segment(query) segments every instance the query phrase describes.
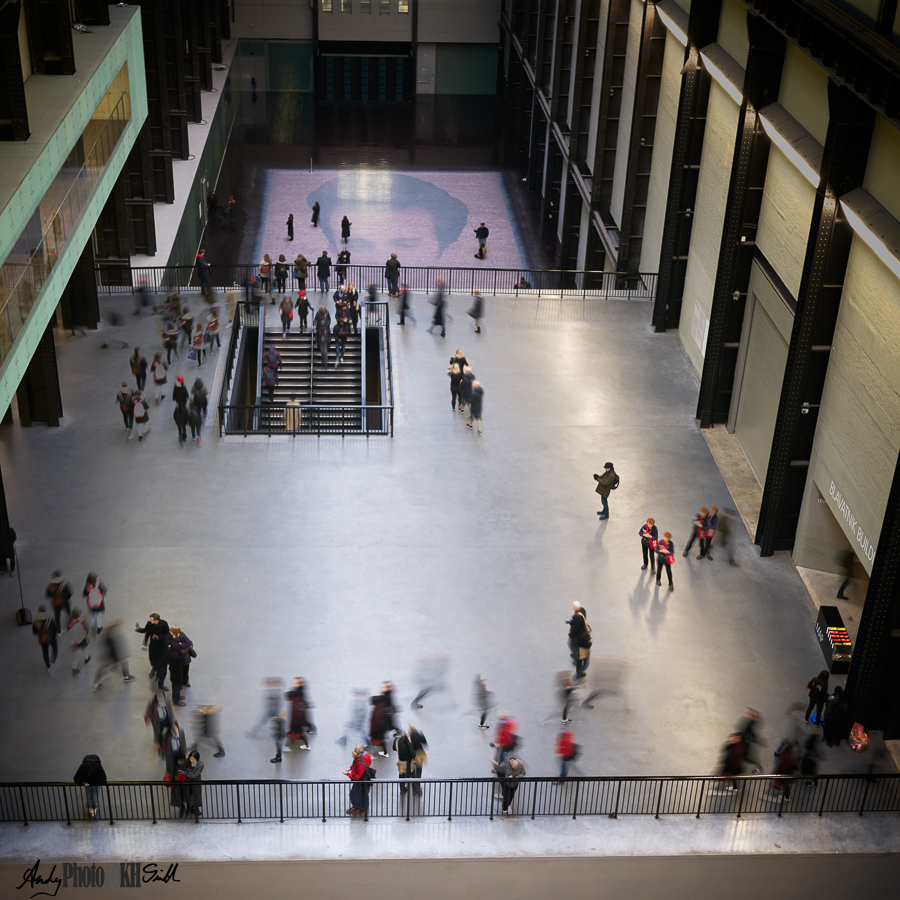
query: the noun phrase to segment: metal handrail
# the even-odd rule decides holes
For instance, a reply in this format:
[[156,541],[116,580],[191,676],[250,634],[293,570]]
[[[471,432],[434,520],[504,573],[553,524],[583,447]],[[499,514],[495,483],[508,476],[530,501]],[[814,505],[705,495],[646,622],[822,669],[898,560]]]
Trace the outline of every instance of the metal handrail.
[[[896,774],[792,776],[771,775],[727,777],[691,776],[572,776],[561,781],[552,777],[527,777],[517,780],[517,790],[508,804],[510,813],[538,817],[698,815],[774,815],[840,813],[867,814],[900,812],[900,775]],[[98,794],[99,818],[110,821],[179,821],[185,798],[199,805],[204,819],[224,821],[349,818],[351,782],[344,780],[304,780],[262,779],[189,782],[134,781],[110,782]],[[366,818],[417,817],[493,817],[501,812],[493,792],[504,784],[494,777],[429,779],[379,779],[363,783]],[[0,822],[56,822],[89,821],[83,786],[60,782],[9,782],[0,784]],[[421,795],[414,799],[404,795],[407,788],[421,788]]]
[[[553,297],[563,299],[614,298],[642,300],[655,299],[657,273],[622,273],[586,270],[547,270],[524,268],[499,268],[427,266],[423,267],[403,267],[400,280],[413,292],[433,291],[437,278],[444,278],[446,293],[469,294],[477,288],[485,295],[536,298]],[[130,267],[127,260],[101,260],[96,267],[98,290],[104,293],[130,293],[135,285],[142,284],[151,291],[200,290],[194,266]],[[256,280],[259,264],[218,265],[213,261],[210,266],[210,279],[217,290],[224,290],[228,285]],[[372,282],[381,292],[387,288],[383,265],[347,264],[347,281],[354,283],[361,292]],[[292,270],[287,279],[292,291],[298,288]],[[519,287],[523,278],[528,287]]]

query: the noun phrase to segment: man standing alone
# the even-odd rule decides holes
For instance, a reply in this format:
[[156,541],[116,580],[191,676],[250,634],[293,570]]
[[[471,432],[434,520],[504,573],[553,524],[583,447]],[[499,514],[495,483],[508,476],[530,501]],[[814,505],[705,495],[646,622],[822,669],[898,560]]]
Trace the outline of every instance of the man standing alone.
[[604,472],[601,476],[596,474],[593,476],[597,484],[596,491],[600,496],[603,510],[596,512],[601,520],[609,518],[608,498],[611,490],[615,488],[618,484],[618,477],[616,473],[612,462],[606,462],[604,465]]
[[475,255],[475,258],[484,259],[486,255],[486,241],[489,235],[489,230],[483,221],[478,228],[474,230],[475,235],[479,245],[478,251]]

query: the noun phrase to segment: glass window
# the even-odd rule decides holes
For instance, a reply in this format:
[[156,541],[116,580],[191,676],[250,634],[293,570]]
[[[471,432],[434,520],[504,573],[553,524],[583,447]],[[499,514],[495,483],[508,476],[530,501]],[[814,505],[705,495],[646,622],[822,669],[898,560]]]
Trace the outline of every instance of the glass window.
[[369,14],[371,13],[371,0],[360,0],[360,13]]
[[341,0],[341,13],[352,13],[352,0]]
[[398,7],[398,13],[403,14],[409,14],[409,0],[399,0]]
[[390,14],[390,0],[379,0],[379,14]]
[[332,0],[322,0],[322,13],[331,13],[333,10],[333,5]]

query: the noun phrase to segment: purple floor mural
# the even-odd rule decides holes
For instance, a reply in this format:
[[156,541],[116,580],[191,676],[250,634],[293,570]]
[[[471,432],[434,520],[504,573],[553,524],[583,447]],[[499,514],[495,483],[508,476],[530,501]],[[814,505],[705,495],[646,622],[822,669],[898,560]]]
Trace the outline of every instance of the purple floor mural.
[[[291,261],[300,252],[313,261],[326,248],[333,260],[342,247],[340,223],[345,214],[353,225],[348,246],[353,264],[383,264],[395,251],[402,265],[519,268],[528,266],[517,239],[500,177],[498,172],[417,172],[413,174],[376,170],[327,170],[312,172],[273,169],[269,174],[264,232],[257,246],[257,259],[267,252],[275,260],[281,252]],[[473,232],[483,220],[490,230],[487,259],[482,262],[473,258],[478,245]],[[318,229],[311,226],[311,206],[317,200],[322,208]],[[287,241],[286,219],[291,212],[294,216],[294,242]]]

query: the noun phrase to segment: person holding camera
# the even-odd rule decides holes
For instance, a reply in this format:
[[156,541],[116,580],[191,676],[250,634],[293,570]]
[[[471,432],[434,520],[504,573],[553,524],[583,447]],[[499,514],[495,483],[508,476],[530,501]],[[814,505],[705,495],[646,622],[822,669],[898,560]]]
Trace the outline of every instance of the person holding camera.
[[619,480],[612,462],[606,462],[604,465],[604,472],[602,475],[594,474],[594,480],[598,483],[595,492],[599,494],[601,499],[602,510],[596,512],[601,520],[609,519],[609,512],[608,499],[610,492],[618,487]]

